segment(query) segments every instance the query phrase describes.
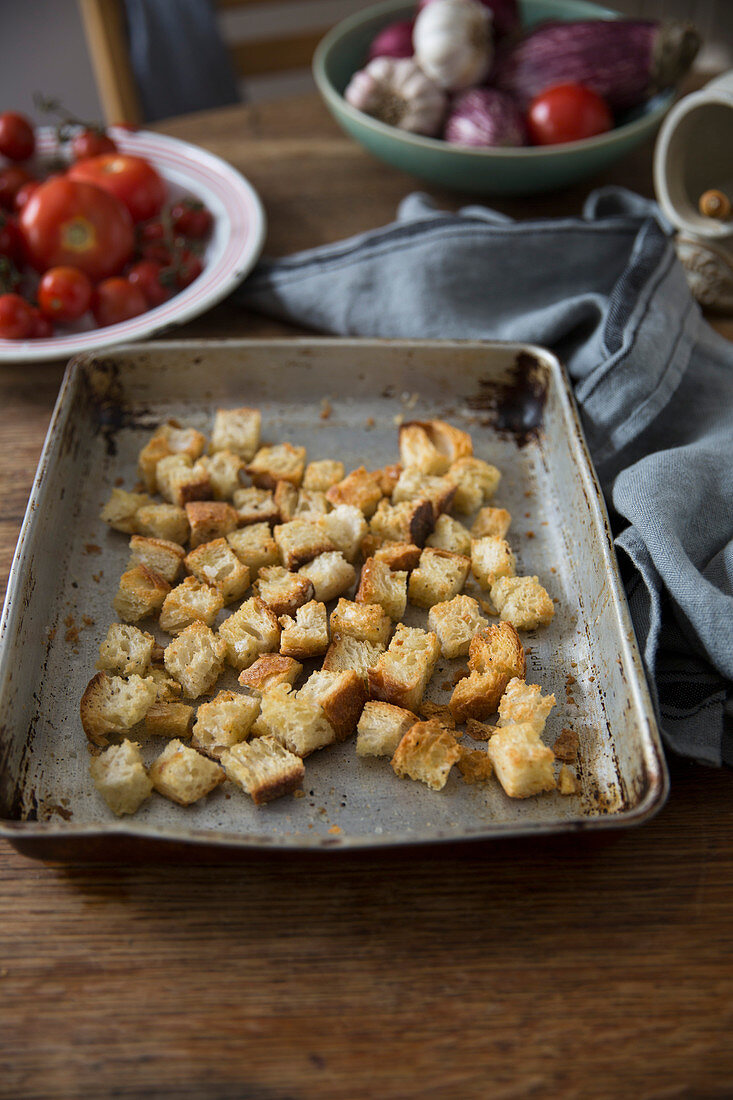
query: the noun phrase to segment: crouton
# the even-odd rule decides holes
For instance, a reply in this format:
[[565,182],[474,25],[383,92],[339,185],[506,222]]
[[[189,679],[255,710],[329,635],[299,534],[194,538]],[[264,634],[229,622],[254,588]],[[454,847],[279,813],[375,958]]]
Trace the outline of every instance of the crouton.
[[384,646],[387,644],[392,630],[392,623],[390,618],[379,604],[361,604],[340,598],[330,617],[330,627],[333,635],[346,636]]
[[386,756],[393,757],[404,734],[416,724],[418,717],[409,711],[385,702],[366,701],[357,728],[356,754],[360,756]]
[[173,454],[160,460],[156,467],[156,480],[158,490],[167,501],[181,507],[189,502],[197,500],[206,500],[211,497],[212,489],[208,473],[205,468],[198,463],[194,464],[187,454]]
[[402,472],[392,494],[392,503],[426,499],[431,501],[436,517],[449,510],[456,492],[456,485],[448,477],[437,477],[425,474],[414,467],[407,467]]
[[372,533],[386,540],[411,543],[422,546],[434,527],[435,516],[432,503],[427,500],[405,501],[393,505],[383,498],[370,522],[370,529]]
[[411,628],[399,623],[387,651],[381,655],[376,665],[368,669],[369,692],[373,699],[385,701],[412,711],[416,710],[420,704],[426,687],[433,673],[439,653],[439,644],[435,634],[416,628]]
[[138,565],[143,565],[172,585],[181,570],[186,551],[179,545],[167,540],[146,537],[139,535],[132,535],[130,542],[131,555],[126,568],[130,569]]
[[489,668],[482,672],[473,671],[466,677],[458,681],[453,691],[449,705],[451,713],[457,723],[465,723],[468,719],[481,720],[496,712],[507,682],[506,676],[497,670]]
[[278,685],[262,697],[260,714],[252,731],[257,737],[271,736],[291,752],[302,758],[318,749],[335,742],[336,734],[317,700],[309,696],[301,697],[286,685]]
[[511,524],[511,514],[505,509],[488,506],[480,509],[471,528],[471,536],[475,539],[480,539],[487,536],[491,536],[503,539],[506,535]]
[[306,468],[302,484],[303,490],[315,491],[326,493],[329,488],[344,479],[344,464],[338,461],[320,460],[309,463]]
[[456,484],[456,493],[453,500],[453,509],[461,513],[468,514],[475,511],[492,498],[499,484],[501,473],[496,467],[473,457],[458,458],[450,467],[447,475]]
[[358,508],[368,518],[373,514],[383,494],[380,486],[376,478],[362,466],[352,472],[344,479],[326,491],[327,500],[335,507],[339,505],[350,505]]
[[298,693],[298,698],[312,698],[319,702],[339,741],[344,741],[356,731],[358,721],[368,697],[367,688],[362,677],[353,669],[338,671],[321,670],[313,672]]
[[240,608],[221,623],[218,633],[226,645],[226,659],[233,668],[242,670],[252,665],[260,655],[278,650],[280,638],[280,627],[276,616],[259,597],[252,597],[243,603]]
[[223,671],[226,652],[226,645],[224,639],[214,634],[209,627],[202,622],[197,621],[187,627],[165,648],[164,657],[165,667],[169,674],[181,684],[186,695],[195,699],[212,688]]
[[554,604],[544,587],[540,584],[537,576],[525,577],[502,577],[493,584],[490,591],[491,599],[503,619],[509,622],[519,630],[532,630],[549,623],[554,616]]
[[390,617],[397,622],[405,613],[407,594],[407,571],[392,571],[388,565],[374,558],[366,559],[362,568],[359,586],[355,596],[355,603],[379,604]]
[[428,625],[438,638],[443,656],[451,659],[468,654],[471,640],[476,632],[487,626],[487,620],[481,616],[479,606],[476,600],[464,595],[458,595],[450,600],[437,603],[431,607],[428,618]]
[[260,710],[259,696],[255,695],[229,691],[220,691],[212,701],[199,705],[192,733],[192,747],[214,759],[219,759],[224,751],[247,738]]
[[220,592],[226,605],[243,597],[250,583],[250,569],[238,559],[225,538],[217,538],[198,546],[185,557],[186,567],[198,580],[214,587]]
[[417,606],[429,608],[435,604],[450,600],[460,592],[466,580],[470,566],[470,559],[462,555],[433,548],[425,548],[421,554],[418,567],[411,573],[408,588],[410,601]]
[[279,549],[283,565],[290,570],[297,569],[319,555],[336,549],[334,544],[318,523],[308,519],[296,519],[284,524],[275,526],[273,534]]
[[218,538],[222,538],[237,529],[239,519],[237,510],[227,502],[204,501],[188,502],[185,508],[190,527],[190,545],[192,549]]
[[291,614],[304,604],[313,599],[315,588],[309,578],[290,572],[282,566],[269,566],[261,569],[254,587],[263,601],[276,615]]
[[277,545],[272,537],[271,529],[267,523],[255,523],[232,532],[226,536],[228,542],[234,552],[241,562],[249,568],[251,578],[255,578],[261,568],[279,563],[280,557]]
[[362,539],[366,535],[368,528],[367,522],[359,509],[350,505],[340,505],[331,512],[320,518],[318,522],[320,527],[335,549],[341,552],[348,561],[353,561],[357,556]]
[[228,778],[250,795],[256,805],[261,805],[291,793],[301,786],[306,771],[301,758],[291,752],[272,737],[265,736],[246,743],[240,743],[222,754],[221,760]]
[[171,740],[161,754],[153,763],[149,773],[155,790],[168,799],[180,805],[189,805],[201,799],[225,780],[225,773],[219,765],[203,756],[194,749],[183,745],[178,739]]
[[364,556],[373,556],[377,561],[384,562],[393,571],[409,571],[415,568],[419,561],[421,550],[417,545],[409,543],[401,543],[390,541],[384,541],[379,547],[374,549],[373,553]]
[[137,514],[139,509],[152,503],[151,499],[146,493],[133,493],[117,488],[113,488],[109,499],[101,511],[100,518],[114,529],[123,533],[132,534],[137,531]]
[[450,464],[450,459],[439,451],[430,438],[425,423],[414,421],[401,424],[399,432],[399,446],[401,463],[403,467],[415,467],[423,473],[431,475],[440,475],[446,472]]
[[125,739],[118,745],[111,746],[90,761],[90,773],[96,788],[112,812],[118,816],[135,813],[143,802],[152,793],[153,785],[145,769],[138,744]]
[[198,465],[208,473],[214,499],[218,501],[226,501],[232,499],[234,494],[240,487],[240,473],[244,468],[244,460],[237,454],[230,450],[221,450],[211,456],[203,456],[199,461]]
[[143,721],[143,730],[146,736],[161,736],[169,739],[174,738],[189,740],[195,716],[195,709],[191,706],[177,701],[156,701],[147,712]]
[[159,460],[172,455],[184,455],[194,462],[203,454],[206,441],[202,433],[192,428],[181,428],[174,420],[160,426],[139,454],[138,469],[150,492],[154,492],[157,486],[156,471]]
[[126,624],[113,623],[109,627],[106,635],[100,646],[96,668],[123,677],[134,675],[145,676],[149,668],[155,644],[154,636],[134,626]]
[[486,724],[475,719],[469,718],[465,722],[466,728],[466,734],[474,740],[483,741],[487,741],[496,732],[497,726]]
[[322,667],[325,671],[340,671],[351,669],[357,671],[364,681],[368,684],[368,669],[376,663],[385,646],[380,643],[373,643],[345,635],[341,637],[334,637],[325,655]]
[[564,728],[553,744],[553,751],[557,759],[565,763],[574,763],[577,761],[579,752],[579,738],[577,732],[568,728]]
[[493,536],[486,536],[480,539],[471,539],[471,566],[472,572],[482,588],[489,589],[501,577],[509,577],[515,575],[515,560],[509,544],[503,539]]
[[[155,703],[174,702],[178,701],[182,693],[181,685],[168,674],[163,667],[152,667],[145,677],[153,682],[156,690]],[[164,655],[164,647],[158,646],[161,655],[160,662],[162,666]]]
[[301,659],[318,656],[325,653],[329,644],[328,622],[325,604],[312,600],[297,609],[295,619],[285,615],[281,616],[279,621],[282,628],[280,643],[280,653],[297,659]]
[[339,551],[331,551],[320,554],[307,564],[300,568],[299,575],[305,577],[313,583],[315,599],[325,603],[341,595],[353,586],[356,580],[356,571]]
[[286,523],[294,517],[298,502],[299,490],[290,482],[282,480],[277,482],[273,498],[279,513],[279,518],[281,523]]
[[330,510],[330,506],[325,493],[318,491],[301,489],[298,495],[297,503],[295,509],[294,518],[304,517],[309,517],[314,519],[327,514]]
[[452,767],[461,758],[461,750],[453,736],[442,728],[435,719],[424,722],[416,722],[403,736],[392,758],[391,764],[396,776],[422,782],[433,790],[442,790],[445,786]]
[[514,676],[523,681],[525,674],[525,655],[523,647],[515,628],[509,623],[501,621],[475,633],[470,643],[468,664],[470,670],[482,672],[490,668],[505,675],[508,683]]
[[450,516],[444,514],[437,517],[433,532],[426,541],[426,546],[461,554],[470,557],[471,539],[468,531],[461,523]]
[[137,533],[144,536],[166,540],[182,546],[188,541],[190,534],[190,527],[185,510],[179,506],[167,503],[148,504],[138,509],[135,518],[135,525]]
[[123,573],[120,579],[118,591],[111,605],[120,618],[127,622],[134,622],[153,615],[159,611],[171,587],[164,579],[143,565],[137,565]]
[[507,685],[499,706],[499,726],[503,727],[508,725],[523,724],[531,727],[539,739],[544,729],[547,718],[556,701],[554,694],[543,696],[539,685],[527,685],[524,680],[516,677],[511,679]]
[[117,676],[111,677],[101,670],[89,682],[83,694],[80,704],[80,718],[87,739],[94,744],[105,747],[108,743],[108,735],[126,732],[143,719],[156,697],[156,689],[153,681],[133,674],[127,680]]
[[526,798],[555,788],[555,780],[552,767],[554,756],[551,750],[538,740],[531,725],[516,724],[506,726],[495,733],[488,742],[487,750],[498,780],[507,795],[513,798]]
[[450,730],[455,730],[456,724],[449,707],[445,704],[440,704],[430,700],[424,700],[418,708],[418,714],[421,719],[436,719],[443,728]]
[[157,492],[157,483],[156,468],[160,460],[174,453],[169,446],[166,438],[161,433],[156,433],[140,451],[138,459],[138,472],[150,492]]
[[258,657],[252,665],[240,673],[238,680],[242,686],[256,690],[262,695],[279,684],[285,683],[292,686],[303,670],[303,666],[293,658],[276,653],[266,653]]
[[402,472],[402,465],[398,463],[385,466],[371,472],[373,477],[379,485],[383,495],[390,498]]
[[230,451],[248,462],[253,458],[259,446],[261,427],[261,414],[258,409],[246,407],[229,409],[217,409],[211,439],[211,453]]
[[442,420],[432,419],[423,423],[431,442],[442,455],[451,463],[473,454],[473,447],[471,436],[466,432]]
[[166,595],[160,612],[159,625],[162,630],[175,636],[194,622],[199,621],[211,627],[224,605],[224,598],[220,591],[212,586],[204,583],[190,576]]
[[458,767],[465,782],[470,785],[490,779],[493,774],[493,766],[486,750],[468,750],[464,749],[458,762]]
[[579,793],[580,789],[580,782],[575,774],[567,765],[563,764],[560,769],[557,782],[558,792],[563,796],[570,796]]
[[237,490],[234,494],[233,499],[234,506],[237,511],[239,523],[244,526],[252,524],[271,523],[279,522],[280,518],[279,510],[271,491],[252,487]]
[[285,442],[272,446],[266,446],[259,449],[246,467],[246,471],[256,486],[266,489],[275,489],[278,481],[289,481],[298,488],[301,484],[304,472],[306,453],[305,448]]

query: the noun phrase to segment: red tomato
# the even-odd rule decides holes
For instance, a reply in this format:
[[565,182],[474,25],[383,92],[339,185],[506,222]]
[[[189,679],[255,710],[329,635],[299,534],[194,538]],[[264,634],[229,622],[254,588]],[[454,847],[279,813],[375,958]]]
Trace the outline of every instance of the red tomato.
[[0,211],[0,256],[5,256],[14,261],[18,261],[22,257],[23,247],[22,237],[16,219]]
[[19,295],[12,293],[0,294],[0,338],[14,340],[29,338],[34,328],[35,320],[35,312],[30,304]]
[[92,310],[97,323],[101,326],[117,324],[147,311],[148,305],[142,290],[123,277],[112,277],[99,282],[92,299]]
[[23,161],[31,157],[35,149],[35,138],[33,128],[25,117],[15,112],[9,111],[0,114],[0,154],[13,161]]
[[175,272],[176,284],[181,290],[191,284],[201,273],[203,269],[203,265],[199,257],[189,250],[186,250],[177,257],[174,268]]
[[75,320],[82,316],[90,307],[93,289],[90,279],[84,272],[76,268],[67,266],[58,266],[50,269],[43,275],[38,290],[38,301],[41,312],[48,320],[61,322]]
[[30,338],[35,339],[46,339],[52,337],[54,332],[53,323],[38,310],[32,308],[33,318],[33,327],[30,333]]
[[118,152],[118,147],[114,140],[106,133],[96,129],[84,129],[75,135],[71,143],[71,152],[76,161],[106,154],[112,154]]
[[134,231],[129,213],[113,195],[93,185],[63,177],[44,182],[30,198],[20,215],[20,223],[30,262],[40,272],[59,265],[77,267],[95,281],[117,273],[130,257],[134,247]]
[[0,171],[0,206],[10,210],[14,208],[15,200],[18,191],[27,183],[33,181],[33,177],[23,168],[13,165]]
[[128,209],[135,222],[150,219],[160,212],[166,197],[166,184],[156,170],[142,158],[115,153],[98,156],[78,162],[70,168],[68,174],[70,178],[89,182],[106,190],[117,197]]
[[163,240],[166,235],[166,228],[161,220],[155,219],[137,227],[137,231],[140,238],[143,242]]
[[165,279],[161,281],[161,274],[164,270],[162,265],[153,261],[144,259],[136,263],[129,271],[127,277],[129,282],[141,289],[150,307],[158,306],[170,298],[173,292],[171,286],[166,284]]
[[545,90],[532,101],[528,114],[528,124],[531,140],[537,145],[551,145],[581,140],[610,130],[613,125],[613,119],[609,108],[603,99],[593,91],[579,84],[569,83],[556,85]]
[[28,200],[34,192],[40,185],[40,181],[36,180],[29,180],[21,186],[14,196],[14,206],[16,211],[20,211],[24,207]]
[[191,239],[203,239],[210,233],[213,223],[213,217],[211,213],[202,203],[197,200],[187,199],[173,205],[170,212],[171,220],[175,232]]

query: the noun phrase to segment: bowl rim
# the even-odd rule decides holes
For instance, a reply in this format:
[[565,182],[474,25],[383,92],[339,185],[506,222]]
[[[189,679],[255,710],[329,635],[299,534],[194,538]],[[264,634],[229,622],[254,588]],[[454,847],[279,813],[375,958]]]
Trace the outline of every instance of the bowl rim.
[[[326,71],[327,60],[331,52],[348,33],[380,16],[407,14],[415,7],[404,0],[384,0],[343,19],[328,31],[318,44],[313,56],[312,69],[314,79],[321,96],[338,112],[377,135],[427,151],[447,153],[466,158],[490,159],[488,158],[539,160],[582,151],[597,149],[634,135],[661,122],[671,106],[676,94],[674,87],[657,93],[652,98],[659,100],[658,104],[635,119],[602,134],[572,142],[543,146],[475,147],[449,143],[441,139],[417,134],[386,124],[355,108],[339,93],[331,82]],[[563,0],[567,8],[589,17],[589,8],[598,11],[598,20],[624,18],[623,13],[588,0]],[[540,5],[543,0],[532,0]]]

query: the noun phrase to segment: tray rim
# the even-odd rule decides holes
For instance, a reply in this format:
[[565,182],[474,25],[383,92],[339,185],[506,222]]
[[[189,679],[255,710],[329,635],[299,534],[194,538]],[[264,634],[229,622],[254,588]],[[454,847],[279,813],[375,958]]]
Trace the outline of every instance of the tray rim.
[[648,738],[648,785],[636,806],[615,813],[554,822],[501,825],[499,821],[488,831],[409,838],[389,835],[356,837],[342,836],[314,837],[305,844],[302,837],[245,835],[207,830],[178,830],[157,826],[131,825],[122,821],[91,823],[19,821],[0,817],[0,836],[28,856],[27,845],[55,838],[87,840],[108,837],[175,843],[226,849],[304,852],[363,850],[484,842],[533,835],[544,836],[601,829],[620,829],[644,823],[661,810],[670,792],[669,773],[651,695],[616,558],[605,501],[588,447],[568,376],[558,356],[544,346],[514,341],[410,339],[314,336],[310,337],[239,338],[144,341],[82,352],[68,361],[47,431],[10,568],[0,623],[0,700],[6,680],[9,648],[7,639],[17,625],[22,602],[20,596],[35,525],[48,489],[48,475],[72,413],[74,393],[88,361],[117,354],[153,354],[160,351],[199,353],[213,347],[232,348],[343,347],[367,347],[491,349],[535,355],[556,375],[558,396],[563,412],[574,428],[568,443],[579,468],[594,522],[600,527],[604,569],[614,607],[622,626],[621,646],[633,676],[628,683]]

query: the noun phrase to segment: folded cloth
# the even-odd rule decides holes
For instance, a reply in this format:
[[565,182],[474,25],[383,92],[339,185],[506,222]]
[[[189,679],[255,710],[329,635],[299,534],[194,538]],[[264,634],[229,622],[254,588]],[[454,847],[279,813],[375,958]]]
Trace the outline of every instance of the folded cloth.
[[675,751],[712,764],[733,763],[733,728],[725,714],[733,677],[733,348],[704,322],[677,261],[670,228],[654,204],[621,189],[609,188],[592,193],[581,217],[516,223],[489,209],[471,205],[456,214],[438,212],[424,195],[410,195],[402,204],[397,222],[346,241],[260,264],[238,295],[248,308],[327,332],[385,337],[499,339],[548,345],[565,361],[612,518],[632,615],[664,737]]

